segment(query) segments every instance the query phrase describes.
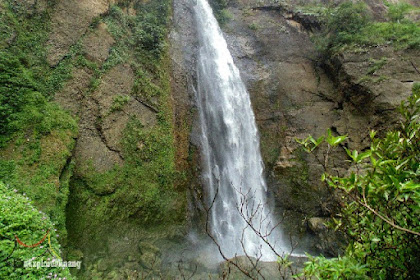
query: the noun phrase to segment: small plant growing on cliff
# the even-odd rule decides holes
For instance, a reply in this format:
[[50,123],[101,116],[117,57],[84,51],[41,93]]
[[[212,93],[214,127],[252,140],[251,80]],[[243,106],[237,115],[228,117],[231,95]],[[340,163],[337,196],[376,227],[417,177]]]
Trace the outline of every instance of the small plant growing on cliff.
[[405,18],[406,13],[414,8],[407,4],[388,5],[389,8],[388,15],[389,22],[378,22],[373,20],[367,7],[363,2],[345,2],[337,6],[325,9],[321,15],[321,19],[324,24],[321,32],[312,36],[312,39],[320,53],[326,57],[334,54],[344,49],[384,45],[391,45],[398,49],[415,48],[420,48],[420,25],[416,22],[411,21]]
[[372,75],[379,70],[383,68],[388,62],[387,58],[386,57],[382,57],[382,58],[378,60],[374,60],[374,59],[369,62],[371,66],[369,68],[367,73],[368,75]]
[[391,21],[395,22],[399,22],[404,19],[408,12],[414,8],[410,5],[406,3],[402,3],[392,4],[387,2],[386,4],[388,8],[388,17]]
[[[413,88],[413,94],[400,108],[403,120],[399,131],[388,132],[384,138],[380,139],[375,137],[375,132],[369,133],[372,141],[370,148],[362,152],[346,150],[353,166],[349,175],[341,177],[325,173],[321,178],[329,186],[339,190],[346,195],[343,197],[346,202],[339,219],[335,219],[335,227],[346,232],[350,241],[344,257],[336,259],[327,260],[323,258],[311,258],[305,267],[304,274],[309,277],[314,276],[321,279],[416,279],[420,272],[419,266],[420,260],[420,224],[418,219],[420,211],[420,85],[416,84]],[[330,132],[327,137],[315,139],[311,136],[304,140],[299,140],[305,150],[311,153],[326,142],[329,150],[335,146]],[[343,138],[336,138],[336,143],[340,143]],[[325,166],[329,156],[327,151]]]
[[227,10],[228,2],[228,0],[211,0],[209,2],[212,7],[214,14],[220,25],[222,25],[222,26],[228,22],[233,18],[232,14]]
[[121,111],[123,108],[130,100],[131,99],[130,96],[124,95],[118,95],[113,98],[113,103],[112,103],[110,111],[113,112],[117,111]]
[[255,31],[261,28],[257,23],[252,23],[247,26],[250,28],[250,29]]
[[333,53],[344,46],[356,41],[360,41],[357,37],[361,37],[361,31],[367,26],[370,21],[370,16],[364,3],[359,2],[355,4],[351,2],[345,2],[337,7],[324,10],[322,16],[324,23],[324,27],[321,33],[313,36],[313,39],[317,48],[322,52],[328,54]]

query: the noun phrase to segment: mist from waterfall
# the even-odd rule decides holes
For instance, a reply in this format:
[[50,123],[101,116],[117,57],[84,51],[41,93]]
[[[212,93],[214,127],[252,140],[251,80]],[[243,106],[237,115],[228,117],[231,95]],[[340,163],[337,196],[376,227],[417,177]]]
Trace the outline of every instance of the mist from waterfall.
[[201,128],[202,162],[204,183],[208,190],[210,211],[209,221],[211,233],[219,245],[226,257],[230,258],[235,256],[244,255],[244,250],[249,256],[259,257],[263,260],[275,260],[275,255],[263,239],[250,228],[250,224],[264,235],[271,233],[267,239],[275,247],[276,251],[283,253],[285,248],[280,231],[276,226],[276,220],[270,211],[267,202],[267,186],[264,178],[263,163],[260,152],[259,139],[253,111],[248,93],[244,84],[241,79],[239,71],[235,65],[217,21],[207,0],[196,0],[194,7],[200,47],[197,65],[197,105],[199,109]]

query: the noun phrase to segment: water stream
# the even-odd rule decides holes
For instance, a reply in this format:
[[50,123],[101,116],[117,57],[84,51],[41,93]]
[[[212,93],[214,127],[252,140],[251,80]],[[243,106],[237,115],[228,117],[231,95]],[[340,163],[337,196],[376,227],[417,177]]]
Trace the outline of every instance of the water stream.
[[195,13],[200,46],[197,68],[198,85],[197,92],[197,101],[200,117],[204,183],[208,189],[210,210],[209,222],[212,234],[227,258],[246,254],[256,257],[260,257],[264,260],[274,260],[275,256],[270,248],[261,237],[256,234],[252,227],[264,236],[271,233],[266,239],[273,245],[278,252],[282,253],[285,247],[283,243],[280,230],[275,227],[276,221],[267,204],[267,187],[264,177],[263,163],[260,152],[258,132],[249,96],[238,69],[235,65],[217,21],[214,16],[207,0],[196,0]]

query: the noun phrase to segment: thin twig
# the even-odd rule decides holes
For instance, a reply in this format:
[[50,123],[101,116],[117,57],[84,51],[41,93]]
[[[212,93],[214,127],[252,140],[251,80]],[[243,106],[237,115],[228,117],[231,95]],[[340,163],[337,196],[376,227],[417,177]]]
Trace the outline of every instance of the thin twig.
[[362,195],[363,199],[363,202],[359,200],[356,200],[357,202],[366,208],[378,217],[393,227],[402,231],[419,236],[420,236],[420,233],[409,229],[407,229],[396,224],[387,218],[382,215],[370,206],[368,205],[365,194],[365,187],[363,187]]
[[225,261],[234,266],[241,272],[250,279],[257,280],[256,278],[252,277],[252,275],[244,269],[230,259],[227,258],[224,254],[222,249],[220,245],[211,233],[209,227],[209,222],[210,212],[216,200],[218,194],[219,188],[216,189],[216,193],[210,205],[210,206],[206,211],[206,232],[207,234],[215,244],[217,247],[220,254]]
[[411,64],[417,73],[420,75],[420,71],[418,69],[411,60],[410,62]]

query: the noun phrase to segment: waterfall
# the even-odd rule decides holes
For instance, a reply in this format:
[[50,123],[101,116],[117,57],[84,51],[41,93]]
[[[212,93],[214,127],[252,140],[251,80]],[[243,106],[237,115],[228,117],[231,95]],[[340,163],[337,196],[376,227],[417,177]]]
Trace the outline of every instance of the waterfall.
[[[247,221],[264,235],[269,233],[276,224],[275,220],[268,207],[266,194],[267,188],[263,173],[263,164],[260,152],[258,132],[248,93],[238,70],[228,49],[227,44],[209,5],[206,0],[196,0],[195,13],[200,46],[197,68],[197,77],[198,85],[196,95],[200,118],[201,128],[201,149],[203,160],[203,177],[204,183],[208,190],[210,210],[209,222],[212,235],[220,246],[224,254],[229,258],[239,255],[244,255],[244,250],[249,256],[259,257],[263,260],[274,260],[275,256],[272,251],[266,244],[250,227]],[[280,231],[276,228],[267,239],[280,253],[283,247]]]

